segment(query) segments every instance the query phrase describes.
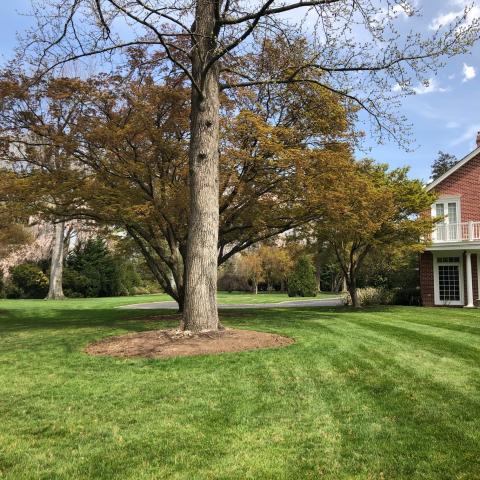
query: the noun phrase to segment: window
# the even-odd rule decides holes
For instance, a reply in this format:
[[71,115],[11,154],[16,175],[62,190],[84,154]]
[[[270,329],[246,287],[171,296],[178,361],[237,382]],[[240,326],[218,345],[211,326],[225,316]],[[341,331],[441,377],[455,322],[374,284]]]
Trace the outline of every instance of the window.
[[445,255],[437,257],[435,263],[435,303],[439,305],[463,305],[463,289],[462,280],[463,276],[462,271],[461,256]]
[[461,240],[461,228],[459,224],[460,220],[460,207],[459,200],[450,198],[451,199],[441,199],[432,206],[432,216],[441,217],[441,219],[437,224],[434,240],[447,242],[452,241],[457,241]]
[[458,263],[460,262],[460,258],[458,257],[438,257],[437,260],[438,263]]
[[439,285],[439,298],[441,302],[460,301],[460,290],[459,269],[459,265],[439,265],[438,269]]

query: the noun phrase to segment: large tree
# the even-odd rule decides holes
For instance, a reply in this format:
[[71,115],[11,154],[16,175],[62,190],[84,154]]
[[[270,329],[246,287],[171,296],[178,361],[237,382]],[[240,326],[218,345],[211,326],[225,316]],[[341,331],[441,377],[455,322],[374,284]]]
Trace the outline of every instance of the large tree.
[[[0,114],[4,158],[10,158],[13,164],[29,164],[31,168],[21,172],[28,187],[22,184],[23,203],[32,203],[32,212],[41,212],[49,218],[89,218],[101,223],[121,227],[134,239],[158,282],[183,308],[187,237],[188,205],[188,92],[176,77],[163,84],[154,83],[148,67],[130,69],[132,64],[144,63],[144,58],[135,54],[127,70],[112,76],[103,75],[84,81],[76,79],[54,79],[35,85],[18,75],[7,74],[0,86],[0,97],[7,106]],[[318,85],[282,85],[273,92],[262,86],[247,95],[237,94],[234,100],[224,97],[221,123],[223,140],[220,146],[220,163],[218,264],[222,264],[235,254],[257,243],[303,224],[319,216],[324,197],[334,197],[335,179],[341,170],[351,165],[348,147],[344,143],[349,137],[349,111],[334,94]],[[57,163],[62,169],[49,167],[51,159],[43,154],[44,144],[57,146]],[[56,114],[69,111],[68,127],[58,132]],[[55,206],[50,200],[52,191],[57,193]],[[62,108],[58,107],[58,97],[62,97]]]
[[[218,323],[216,298],[219,210],[219,190],[220,91],[232,88],[307,82],[323,85],[342,96],[351,99],[372,115],[379,128],[398,136],[398,122],[394,115],[393,86],[397,85],[406,90],[413,88],[413,81],[428,79],[429,69],[437,67],[443,58],[466,51],[478,36],[479,20],[466,24],[468,9],[451,24],[429,36],[413,33],[403,35],[395,28],[398,15],[415,16],[418,12],[414,1],[393,0],[378,4],[372,0],[319,0],[283,1],[271,0],[241,1],[198,0],[194,2],[135,0],[52,0],[47,8],[44,1],[33,2],[38,23],[26,43],[36,46],[35,59],[41,71],[50,70],[67,62],[98,54],[113,53],[113,59],[118,52],[132,45],[143,45],[159,51],[159,58],[188,79],[191,89],[191,104],[189,162],[189,223],[186,270],[185,327],[192,330],[216,330]],[[248,59],[254,57],[263,60],[268,58],[268,39],[283,38],[286,45],[291,46],[304,25],[309,25],[307,55],[285,55],[284,67],[275,75],[252,75]]]

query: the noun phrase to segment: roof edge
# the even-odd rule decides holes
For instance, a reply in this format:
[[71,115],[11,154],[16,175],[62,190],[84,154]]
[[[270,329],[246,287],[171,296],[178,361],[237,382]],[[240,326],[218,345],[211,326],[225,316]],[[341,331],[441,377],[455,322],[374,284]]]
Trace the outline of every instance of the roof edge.
[[473,158],[479,154],[480,154],[480,146],[479,146],[467,155],[451,168],[446,172],[435,180],[426,186],[426,190],[429,191],[438,185],[442,182],[452,174],[459,169]]

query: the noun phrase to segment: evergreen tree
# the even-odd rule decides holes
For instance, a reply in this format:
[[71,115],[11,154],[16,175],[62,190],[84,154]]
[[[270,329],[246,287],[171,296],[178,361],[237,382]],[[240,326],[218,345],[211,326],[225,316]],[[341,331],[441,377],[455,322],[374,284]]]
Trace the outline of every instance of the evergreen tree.
[[288,281],[288,296],[293,297],[299,296],[302,297],[307,297],[316,296],[317,290],[317,284],[315,274],[315,268],[309,257],[303,254],[297,261],[294,266],[293,271]]
[[100,239],[90,239],[83,245],[78,244],[68,257],[66,262],[67,266],[64,277],[65,289],[74,293],[74,296],[96,297],[115,296],[121,294],[121,280],[119,264],[109,250],[104,240]]
[[431,168],[431,176],[432,180],[435,180],[441,176],[458,163],[458,161],[454,155],[440,151],[439,150],[437,158],[434,161]]

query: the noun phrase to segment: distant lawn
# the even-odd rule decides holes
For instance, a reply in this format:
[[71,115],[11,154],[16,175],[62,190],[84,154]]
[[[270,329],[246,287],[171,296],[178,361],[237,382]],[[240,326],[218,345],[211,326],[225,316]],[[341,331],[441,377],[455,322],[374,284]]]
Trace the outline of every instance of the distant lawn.
[[218,302],[221,304],[244,303],[254,304],[269,303],[276,303],[288,301],[296,301],[317,299],[337,297],[341,296],[343,294],[336,294],[321,292],[315,297],[290,297],[285,293],[274,293],[260,292],[256,295],[242,292],[235,292],[231,293],[223,292],[218,292]]
[[131,298],[56,302],[34,301],[0,301],[0,479],[194,479],[479,479],[480,475],[480,316],[479,310],[406,308],[400,307],[368,309],[357,313],[345,308],[250,310],[236,317],[232,312],[222,321],[230,326],[282,333],[296,338],[296,344],[283,349],[164,360],[121,359],[90,357],[81,352],[85,345],[104,336],[165,327],[165,323],[142,321],[153,312],[113,309],[116,305],[156,300],[157,295]]
[[[287,293],[265,292],[260,292],[256,294],[241,292],[232,292],[230,293],[221,291],[223,292],[218,292],[218,304],[235,304],[239,303],[250,304],[279,303],[289,301],[296,301],[333,298],[342,296],[342,294],[337,294],[326,292],[321,292],[315,297],[289,297]],[[155,295],[130,297],[129,301],[125,302],[125,298],[109,299],[108,302],[118,302],[118,304],[129,304],[166,301],[172,301],[171,297],[165,294],[159,294]]]

